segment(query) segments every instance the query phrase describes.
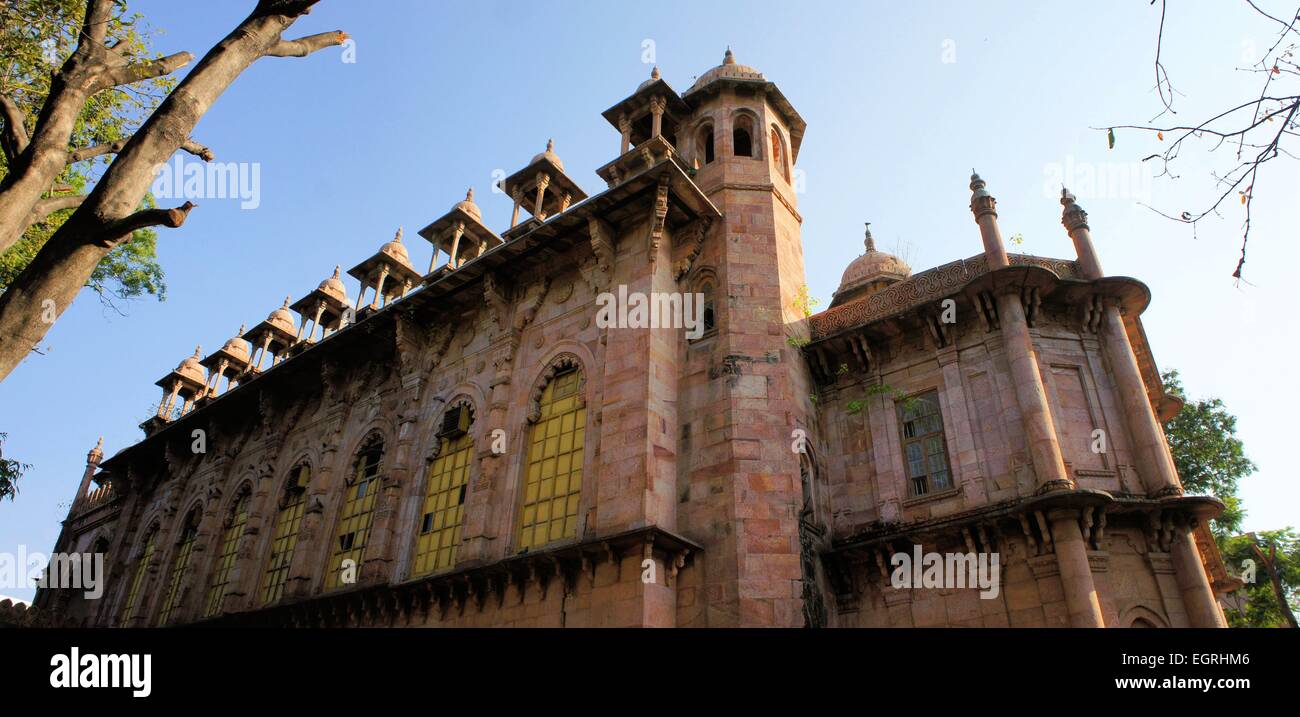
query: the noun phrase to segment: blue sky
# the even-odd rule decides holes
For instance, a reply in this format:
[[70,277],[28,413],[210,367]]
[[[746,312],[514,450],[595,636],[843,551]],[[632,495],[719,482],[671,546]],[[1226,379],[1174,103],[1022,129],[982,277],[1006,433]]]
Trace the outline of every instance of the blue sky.
[[[800,205],[808,287],[826,305],[844,267],[862,251],[861,222],[869,220],[881,249],[900,247],[915,271],[978,253],[982,245],[968,209],[968,174],[976,167],[998,199],[1003,235],[1024,237],[1016,251],[1072,258],[1052,184],[1060,175],[1086,186],[1086,170],[1126,171],[1161,146],[1154,139],[1121,133],[1114,151],[1095,127],[1144,122],[1158,112],[1152,68],[1157,9],[1131,0],[1079,4],[1004,2],[701,3],[349,2],[325,0],[289,32],[291,36],[343,28],[355,38],[355,64],[341,62],[338,48],[303,59],[263,59],[236,81],[194,132],[223,161],[259,163],[261,206],[242,210],[237,199],[202,200],[182,230],[161,232],[159,254],[169,281],[168,301],[136,300],[118,317],[86,292],[46,337],[47,355],[31,357],[0,385],[0,430],[9,434],[4,453],[32,464],[16,502],[0,502],[0,552],[49,551],[83,469],[85,454],[103,434],[108,455],[142,438],[137,426],[160,396],[154,382],[202,343],[206,353],[279,306],[287,294],[297,299],[341,264],[345,269],[372,253],[402,225],[416,268],[427,267],[431,248],[414,233],[474,188],[489,225],[508,225],[511,202],[488,190],[495,171],[514,172],[552,138],[571,175],[592,195],[604,186],[593,170],[616,156],[619,136],[599,115],[648,77],[647,48],[679,93],[721,60],[725,46],[776,82],[809,124],[798,165],[806,177]],[[1261,472],[1243,482],[1248,530],[1299,524],[1289,450],[1300,391],[1280,360],[1296,355],[1300,333],[1293,273],[1300,261],[1293,214],[1300,164],[1269,164],[1258,188],[1247,284],[1233,285],[1241,213],[1232,203],[1199,236],[1139,206],[1143,191],[1079,193],[1105,271],[1146,281],[1155,297],[1143,320],[1160,367],[1179,369],[1192,396],[1219,395],[1239,417],[1239,432]],[[1234,3],[1180,3],[1167,20],[1166,57],[1182,120],[1204,116],[1259,92],[1253,75],[1235,71],[1248,51],[1271,45],[1270,27]],[[251,2],[194,3],[136,0],[130,4],[163,32],[155,48],[203,54],[246,14]],[[1151,179],[1148,202],[1173,213],[1198,208],[1210,194],[1209,170],[1227,160],[1188,149],[1177,180]],[[30,598],[31,590],[5,588],[1,593]]]

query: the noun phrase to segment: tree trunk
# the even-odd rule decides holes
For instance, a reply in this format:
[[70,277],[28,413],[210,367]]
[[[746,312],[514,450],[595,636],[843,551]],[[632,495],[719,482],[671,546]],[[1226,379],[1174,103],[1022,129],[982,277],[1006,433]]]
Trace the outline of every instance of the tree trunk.
[[131,230],[151,225],[179,226],[188,207],[176,218],[175,212],[136,213],[152,181],[154,168],[169,159],[188,139],[195,125],[233,80],[253,62],[264,55],[301,54],[341,43],[347,37],[343,32],[325,33],[285,43],[280,34],[317,0],[260,0],[254,12],[212,49],[159,106],[124,147],[82,204],[44,245],[33,260],[0,297],[0,382],[25,358],[74,299],[99,262],[116,245],[129,238]]
[[1288,623],[1290,628],[1297,629],[1297,620],[1289,605],[1277,571],[1274,560],[1265,556],[1257,543],[1252,540],[1251,547],[1257,558],[1267,571],[1270,577],[1273,590],[1281,611]]

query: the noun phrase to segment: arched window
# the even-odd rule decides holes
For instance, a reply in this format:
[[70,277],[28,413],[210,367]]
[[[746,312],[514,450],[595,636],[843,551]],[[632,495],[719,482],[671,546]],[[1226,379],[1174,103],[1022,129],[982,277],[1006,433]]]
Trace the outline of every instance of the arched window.
[[185,518],[169,575],[168,586],[156,624],[161,626],[167,623],[181,599],[180,587],[189,565],[193,547],[197,536],[200,517],[199,508],[194,508]]
[[582,484],[585,422],[585,407],[580,396],[581,372],[574,367],[555,374],[547,384],[539,399],[540,413],[530,432],[522,509],[517,549],[533,548],[576,535],[578,510]]
[[460,542],[463,512],[472,455],[473,439],[469,431],[472,419],[469,408],[463,405],[450,408],[444,416],[443,427],[439,434],[439,450],[436,458],[430,462],[426,480],[425,495],[419,519],[415,554],[412,575],[419,576],[454,565],[458,546]]
[[334,588],[344,585],[344,577],[350,574],[354,576],[363,564],[365,550],[373,520],[373,511],[380,482],[379,478],[384,452],[382,439],[375,436],[359,453],[350,479],[341,513],[337,538],[327,577],[327,587]]
[[734,118],[733,137],[733,155],[739,157],[753,157],[753,128],[751,118],[747,115],[739,115]]
[[701,157],[703,164],[708,164],[714,161],[715,156],[714,143],[714,129],[712,124],[706,124],[699,129],[697,137],[697,152]]
[[788,184],[790,181],[790,170],[783,138],[776,126],[772,126],[770,132],[771,154],[778,171]]
[[281,497],[276,519],[270,555],[261,590],[261,603],[265,605],[279,600],[283,593],[302,520],[306,498],[306,491],[310,478],[310,467],[304,463],[296,468]]
[[148,532],[145,540],[143,552],[136,566],[119,622],[119,626],[128,626],[136,611],[144,582],[147,576],[149,566],[154,556],[158,532],[158,528],[155,524]]
[[216,563],[205,601],[204,617],[212,617],[220,612],[234,563],[236,559],[240,540],[244,533],[247,522],[249,493],[247,486],[241,491],[227,518],[220,546],[220,551],[216,558]]

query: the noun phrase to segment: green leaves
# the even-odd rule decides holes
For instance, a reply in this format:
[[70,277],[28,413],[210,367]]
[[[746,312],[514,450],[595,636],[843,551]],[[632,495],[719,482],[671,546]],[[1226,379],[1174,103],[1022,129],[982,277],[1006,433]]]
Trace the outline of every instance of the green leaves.
[[1211,526],[1217,536],[1239,531],[1244,513],[1237,498],[1238,480],[1255,472],[1258,467],[1245,455],[1243,443],[1236,437],[1236,417],[1229,413],[1220,398],[1188,401],[1176,370],[1161,374],[1167,390],[1171,394],[1187,400],[1182,410],[1165,428],[1176,467],[1185,489],[1190,493],[1214,495],[1225,501],[1229,508]]
[[3,458],[3,441],[7,438],[7,433],[0,433],[0,500],[8,498],[12,501],[18,492],[17,484],[23,473],[31,467],[29,464],[21,463],[15,460]]
[[[18,104],[27,118],[30,132],[50,89],[51,77],[76,47],[87,0],[4,0],[0,5],[0,58],[4,59],[5,72],[0,73],[0,90]],[[70,139],[69,150],[116,141],[130,136],[176,84],[173,78],[161,77],[93,94],[82,109]],[[166,288],[156,254],[156,233],[143,230],[105,256],[86,284],[106,303],[145,296],[164,298]],[[160,56],[149,48],[154,35],[137,14],[128,12],[121,2],[107,28],[105,41],[117,56],[143,62]],[[0,256],[0,292],[8,287],[73,211],[63,210],[28,228],[20,241]],[[68,166],[55,184],[70,186],[75,193],[86,193],[115,157],[112,153]],[[8,173],[8,163],[0,154],[0,179]]]

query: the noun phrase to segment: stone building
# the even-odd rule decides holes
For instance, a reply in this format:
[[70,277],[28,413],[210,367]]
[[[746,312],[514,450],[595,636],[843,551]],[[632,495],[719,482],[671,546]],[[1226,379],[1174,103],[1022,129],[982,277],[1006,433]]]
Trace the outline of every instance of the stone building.
[[[434,261],[424,274],[413,267],[401,233],[347,273],[358,282],[354,301],[340,271],[206,356],[198,349],[158,382],[163,396],[143,440],[108,459],[94,449],[55,550],[105,553],[109,587],[97,602],[67,590],[42,590],[37,605],[55,623],[100,625],[685,626],[1222,626],[1215,593],[1231,588],[1216,554],[1202,559],[1196,535],[1222,506],[1212,498],[1183,496],[1160,426],[1180,405],[1164,393],[1139,317],[1150,299],[1143,283],[1101,272],[1084,211],[1065,193],[1063,223],[1078,252],[1075,261],[1007,254],[992,197],[978,175],[969,182],[983,253],[918,273],[866,240],[865,253],[849,266],[828,310],[809,315],[793,172],[806,124],[777,86],[728,52],[681,95],[658,72],[603,113],[619,136],[617,157],[596,171],[607,187],[587,197],[551,145],[500,185],[514,205],[508,229],[488,228],[471,193],[418,233],[433,246]],[[891,583],[892,557],[917,546],[929,552],[1000,555],[1000,594],[984,600],[973,587],[907,589]],[[703,303],[698,331],[667,321],[636,329],[599,320],[600,297],[637,295]]]

